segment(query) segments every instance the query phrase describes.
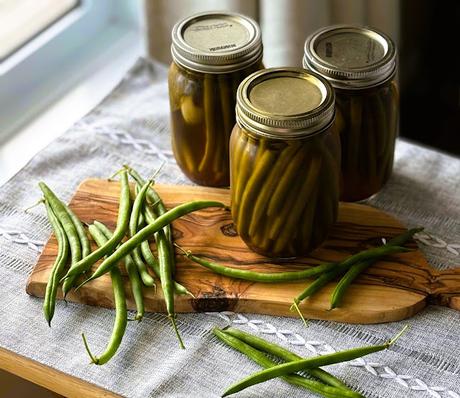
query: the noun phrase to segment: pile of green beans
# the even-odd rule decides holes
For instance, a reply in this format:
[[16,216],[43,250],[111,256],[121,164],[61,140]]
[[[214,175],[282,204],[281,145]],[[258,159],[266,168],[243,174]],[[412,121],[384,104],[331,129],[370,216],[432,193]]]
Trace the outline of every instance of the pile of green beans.
[[[44,312],[45,318],[50,326],[54,314],[55,304],[59,283],[65,268],[69,252],[70,252],[71,262],[70,267],[74,268],[82,258],[82,255],[88,255],[90,251],[90,246],[89,241],[83,226],[78,218],[54,193],[45,183],[40,182],[39,186],[44,196],[44,200],[47,211],[48,218],[54,230],[58,243],[58,255],[52,269],[46,289],[44,307]],[[62,287],[64,296],[66,295],[75,282],[75,278],[70,278]]]
[[[252,375],[233,385],[224,392],[223,397],[239,392],[246,388],[281,376],[290,383],[300,385],[326,397],[362,397],[362,395],[351,390],[336,378],[319,368],[328,365],[345,362],[387,349],[395,343],[406,330],[407,326],[388,342],[380,345],[361,347],[305,359],[298,356],[282,348],[257,337],[248,334],[236,329],[224,330],[215,329],[214,334],[224,342],[253,359],[266,369]],[[300,383],[299,377],[295,372],[306,371],[324,383]],[[265,361],[262,351],[279,357],[287,362],[280,364],[276,364],[271,361]]]
[[[136,308],[135,320],[141,321],[145,312],[143,289],[156,287],[154,278],[147,267],[160,279],[168,317],[171,321],[181,348],[185,348],[177,327],[174,306],[174,294],[191,294],[186,288],[174,280],[175,260],[172,242],[171,223],[178,218],[191,212],[209,207],[227,208],[223,203],[212,201],[194,201],[180,205],[168,211],[158,194],[151,185],[154,181],[144,181],[138,173],[127,165],[119,172],[121,184],[118,214],[116,227],[113,232],[97,220],[87,228],[99,247],[92,251],[84,226],[75,214],[43,183],[39,184],[43,194],[48,217],[58,242],[58,254],[52,268],[46,290],[43,307],[45,318],[50,325],[54,314],[57,293],[60,282],[66,294],[74,285],[76,281],[92,268],[98,260],[105,258],[91,276],[87,276],[75,289],[109,272],[111,278],[116,307],[115,323],[111,338],[104,353],[97,357],[92,354],[83,334],[84,344],[93,364],[104,364],[113,357],[121,343],[126,327],[127,311],[125,293],[119,265],[122,261],[127,272]],[[158,260],[153,256],[148,239],[154,237],[157,246]],[[136,182],[135,194],[131,201],[131,192],[128,178],[130,174]],[[71,259],[70,267],[65,271],[69,255]],[[121,242],[128,235],[128,240]]]
[[[137,233],[140,219],[145,202],[146,193],[150,186],[152,182],[149,180],[141,187],[135,198],[132,209],[129,222],[129,237],[133,237]],[[135,247],[131,254],[134,261],[137,267],[140,276],[143,282],[147,286],[155,286],[154,280],[148,272],[147,267],[145,263],[141,257],[140,247]]]
[[303,255],[320,245],[326,238],[331,226],[337,219],[339,192],[340,149],[337,135],[331,129],[322,134],[317,134],[305,139],[291,140],[281,140],[254,136],[237,125],[232,134],[230,145],[231,157],[232,216],[240,236],[251,249],[264,255],[274,257],[289,257]]
[[336,89],[336,126],[341,137],[342,153],[342,172],[343,182],[341,200],[348,201],[355,201],[364,199],[379,191],[390,177],[392,171],[396,136],[398,125],[398,118],[399,96],[396,81],[393,79],[377,87],[364,90],[353,91],[340,89]]
[[[117,224],[113,232],[97,220],[87,228],[99,248],[91,252],[90,245],[84,226],[75,214],[43,183],[38,184],[43,192],[47,214],[58,243],[58,253],[52,268],[46,290],[43,308],[45,318],[50,325],[54,314],[57,293],[60,282],[67,283],[67,293],[83,275],[85,279],[76,289],[106,273],[110,273],[115,305],[115,319],[111,337],[104,352],[98,356],[93,356],[83,333],[84,345],[93,364],[101,365],[108,362],[116,353],[121,344],[127,325],[128,317],[125,289],[120,270],[121,263],[124,263],[136,308],[135,320],[141,321],[145,312],[143,289],[155,287],[154,275],[159,278],[163,292],[167,314],[177,336],[180,347],[185,348],[176,324],[174,304],[174,294],[191,294],[186,288],[174,280],[175,262],[171,228],[172,221],[191,212],[209,207],[226,208],[225,204],[214,201],[194,201],[182,204],[168,211],[158,194],[152,186],[152,180],[145,181],[137,172],[128,166],[124,166],[120,173],[121,186]],[[214,330],[215,335],[234,348],[244,353],[267,369],[229,389],[227,395],[253,384],[280,376],[289,382],[306,388],[327,397],[360,397],[338,379],[318,367],[337,362],[337,358],[324,356],[319,359],[304,360],[284,349],[232,328],[224,330]],[[403,245],[422,229],[416,227],[390,240],[382,246],[369,249],[353,255],[338,263],[325,263],[300,271],[272,273],[261,273],[228,267],[202,259],[179,247],[189,259],[221,275],[257,282],[277,283],[318,277],[303,293],[293,300],[295,305],[318,290],[326,283],[341,275],[345,275],[338,285],[332,297],[331,307],[338,306],[347,288],[362,271],[384,256],[407,251]],[[370,347],[345,352],[344,356],[363,355],[388,347],[390,343],[385,346]],[[290,363],[279,366],[264,354],[274,355]],[[156,241],[158,259],[153,255],[149,242],[152,237]],[[291,374],[305,369],[314,380]],[[132,199],[128,178],[131,174],[136,185]],[[84,276],[102,257],[102,262],[90,276]],[[251,193],[242,196],[242,202],[250,199]],[[70,266],[65,275],[65,267],[70,259]],[[272,150],[267,146],[262,156]],[[243,191],[252,186],[249,182]],[[308,170],[314,168],[310,163]],[[289,192],[282,195],[289,197]],[[292,208],[297,209],[294,202]]]
[[[223,330],[215,329],[212,331],[216,334],[231,336],[231,340],[228,336],[226,343],[230,342],[230,346],[249,356],[253,359],[248,353],[253,352],[256,350],[264,354],[268,354],[287,362],[303,359],[300,356],[274,343],[269,342],[261,338],[238,329],[230,327]],[[327,396],[334,394],[342,396],[346,396],[359,397],[359,394],[350,390],[348,386],[339,379],[324,370],[320,368],[312,368],[305,371],[313,380],[301,378],[308,385],[304,386],[319,394],[328,394]],[[269,366],[259,363],[265,368],[271,367],[277,364],[273,363]],[[239,349],[243,346],[244,350]]]
[[192,201],[177,206],[156,219],[153,223],[148,225],[141,229],[133,236],[124,242],[102,262],[93,274],[87,279],[79,285],[79,287],[105,274],[128,254],[129,254],[144,241],[148,239],[163,228],[166,225],[183,216],[195,211],[211,207],[227,208],[223,203],[215,201]]
[[212,186],[229,186],[229,141],[231,132],[235,123],[235,108],[237,87],[244,78],[253,72],[262,68],[262,64],[258,62],[241,70],[225,74],[216,74],[200,73],[187,70],[173,63],[170,68],[168,78],[171,113],[172,137],[172,145],[176,160],[183,172],[193,181],[201,185]]
[[127,172],[123,171],[120,175],[121,179],[121,186],[117,225],[112,237],[102,246],[84,258],[79,261],[72,267],[68,271],[63,280],[70,278],[76,277],[89,270],[94,264],[108,253],[113,252],[121,241],[125,236],[128,230],[129,216],[131,208],[130,191]]

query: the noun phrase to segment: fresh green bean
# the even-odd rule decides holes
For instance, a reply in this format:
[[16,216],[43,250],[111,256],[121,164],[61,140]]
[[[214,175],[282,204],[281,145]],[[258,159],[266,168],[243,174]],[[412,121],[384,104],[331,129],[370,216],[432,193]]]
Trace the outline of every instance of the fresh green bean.
[[[156,204],[156,212],[158,216],[163,215],[167,211],[165,206],[161,198],[156,191],[151,185],[146,194],[147,198],[152,204]],[[129,166],[124,164],[124,167],[139,186],[143,186],[145,184],[145,180],[140,176],[138,172]],[[165,233],[166,237],[171,243],[172,248],[172,241],[171,224],[167,224],[163,229]]]
[[[351,267],[339,282],[333,292],[331,298],[331,309],[335,308],[339,306],[343,298],[346,291],[351,284],[356,278],[377,260],[370,259],[369,260],[356,263]],[[413,237],[413,235],[423,230],[423,228],[413,228],[398,236],[392,239],[383,246],[381,247],[386,247],[394,245],[400,245],[404,244]]]
[[119,206],[116,228],[111,239],[109,239],[105,245],[99,248],[86,257],[79,261],[74,267],[70,269],[64,277],[65,279],[82,273],[88,270],[100,259],[106,255],[114,251],[117,246],[124,237],[128,229],[129,218],[129,214],[131,206],[130,197],[130,191],[127,172],[123,170],[120,174],[121,178],[121,186]]
[[98,357],[94,356],[91,352],[84,334],[82,332],[82,336],[85,348],[93,363],[97,365],[102,365],[106,363],[114,356],[120,345],[127,326],[127,308],[124,288],[121,273],[117,266],[110,269],[110,274],[112,282],[115,306],[115,318],[114,325],[111,337],[104,352]]
[[[176,321],[176,317],[174,309],[174,291],[175,285],[172,274],[172,270],[173,268],[171,264],[175,261],[170,250],[170,246],[168,240],[167,240],[163,230],[161,229],[154,235],[157,246],[159,271],[160,279],[166,306],[167,314],[171,321],[181,348],[185,348],[177,327]],[[155,223],[155,219],[151,211],[149,213],[150,208],[147,206],[145,210],[145,216],[149,224]]]
[[81,221],[71,208],[63,204],[76,229],[77,234],[80,240],[82,257],[83,258],[87,256],[91,253],[91,247],[90,242],[87,235],[84,227]]
[[[153,181],[149,180],[142,186],[134,201],[129,222],[129,236],[131,237],[135,235],[138,231],[139,219],[140,214],[145,202],[146,191],[148,190],[152,182]],[[140,276],[142,280],[145,285],[150,287],[155,286],[154,280],[148,272],[147,268],[141,257],[140,248],[136,246],[133,250],[131,254]]]
[[[178,330],[176,322],[176,316],[174,308],[174,288],[172,274],[172,270],[170,265],[171,257],[169,254],[169,246],[167,240],[163,238],[159,238],[157,241],[160,246],[158,246],[160,273],[160,279],[165,301],[168,316],[172,323],[172,325],[178,339],[180,348],[185,349],[183,342]],[[159,235],[164,235],[164,231],[160,230],[156,233]]]
[[316,279],[293,300],[294,302],[293,306],[291,306],[291,310],[302,301],[306,298],[310,297],[320,290],[320,289],[339,276],[345,273],[347,269],[346,267],[336,267],[336,268],[328,272],[322,274]]
[[[124,259],[125,266],[131,285],[134,300],[136,305],[136,309],[137,313],[134,319],[139,321],[143,318],[145,311],[144,301],[142,287],[142,282],[140,277],[136,266],[133,260],[130,255],[126,255]],[[94,223],[94,227],[92,236],[99,246],[102,246],[109,239],[113,236],[113,232],[108,229],[105,224],[95,221]],[[98,230],[102,235],[102,236],[97,232]]]
[[233,394],[253,385],[261,383],[277,377],[280,377],[304,370],[349,361],[380,351],[387,349],[398,339],[407,328],[407,326],[392,339],[386,343],[379,345],[356,348],[330,354],[325,354],[320,356],[288,362],[258,372],[246,378],[227,389],[222,396],[223,397]]
[[[60,222],[66,234],[69,243],[71,256],[71,263],[69,272],[76,267],[77,263],[81,260],[82,256],[81,245],[78,232],[74,223],[67,210],[67,206],[62,203],[54,193],[44,182],[40,182],[39,186],[50,205],[54,213]],[[66,295],[72,286],[75,279],[80,273],[74,275],[73,277],[63,288],[64,297]]]
[[120,245],[120,247],[108,257],[101,264],[91,277],[84,281],[79,287],[101,276],[109,271],[114,266],[125,256],[131,252],[136,247],[160,230],[165,226],[169,224],[178,218],[195,211],[210,207],[215,207],[226,208],[227,206],[220,202],[212,201],[192,201],[180,205],[170,210],[155,220],[155,222],[146,226],[139,231],[132,237]]
[[[315,380],[308,379],[295,374],[283,376],[284,380],[291,384],[302,387],[328,398],[344,397],[362,398],[362,395],[347,389],[347,390],[340,388],[329,386]],[[247,343],[220,329],[214,328],[213,331],[214,335],[226,344],[245,355],[261,366],[267,369],[277,365],[278,364],[270,359],[260,351]]]
[[257,272],[235,268],[227,267],[220,264],[205,260],[192,254],[191,252],[182,248],[176,244],[176,245],[190,260],[207,268],[218,274],[233,278],[265,283],[274,283],[294,281],[305,279],[320,274],[337,267],[337,264],[333,263],[326,263],[300,271],[265,273]]
[[364,261],[371,260],[377,260],[386,255],[407,252],[411,250],[409,249],[391,244],[387,244],[382,246],[366,250],[349,257],[345,260],[338,264],[336,268],[324,273],[312,283],[301,293],[293,300],[297,305],[304,299],[312,295],[327,283],[344,273],[354,264]]
[[[64,206],[70,217],[75,227],[80,241],[82,253],[82,258],[88,256],[91,252],[91,248],[90,243],[83,225],[78,217],[69,207],[64,204]],[[73,286],[76,278],[77,277],[72,277],[74,278],[69,278],[64,280],[62,287],[64,298]]]
[[300,271],[293,271],[274,273],[263,273],[228,267],[212,262],[205,260],[194,255],[190,251],[186,251],[176,244],[177,247],[182,250],[185,255],[191,260],[211,270],[216,273],[229,277],[257,282],[268,283],[275,283],[292,281],[305,279],[319,274],[323,274],[340,267],[346,268],[356,262],[371,258],[378,258],[384,255],[409,251],[406,248],[394,246],[382,248],[375,248],[369,249],[349,257],[340,263],[325,263]]
[[58,254],[52,267],[46,288],[43,305],[44,316],[47,321],[49,326],[51,326],[51,321],[54,315],[56,298],[60,276],[63,272],[69,255],[69,246],[67,237],[63,228],[60,222],[57,218],[49,202],[45,200],[46,209],[49,221],[52,227],[58,243]]
[[[158,278],[160,278],[160,270],[158,261],[155,258],[150,248],[149,242],[150,241],[146,240],[141,243],[141,251],[144,258],[148,266],[150,266]],[[179,295],[190,295],[191,297],[195,297],[184,286],[180,284],[176,281],[173,281],[174,289],[175,293]],[[144,209],[145,214],[145,218],[150,224],[155,222],[155,216],[153,215],[153,211],[147,204]],[[155,238],[156,240],[165,238],[165,233],[161,236],[155,234]],[[157,245],[157,250],[161,250],[164,246],[162,243],[161,245]],[[170,253],[171,258],[175,261],[174,256],[174,252]],[[163,255],[158,255],[163,258]]]
[[[261,338],[238,329],[230,327],[224,330],[225,333],[232,336],[257,349],[280,358],[288,362],[303,359],[302,357],[274,343],[269,342]],[[306,370],[306,372],[327,384],[339,388],[349,390],[348,386],[334,376],[320,368],[314,368]]]

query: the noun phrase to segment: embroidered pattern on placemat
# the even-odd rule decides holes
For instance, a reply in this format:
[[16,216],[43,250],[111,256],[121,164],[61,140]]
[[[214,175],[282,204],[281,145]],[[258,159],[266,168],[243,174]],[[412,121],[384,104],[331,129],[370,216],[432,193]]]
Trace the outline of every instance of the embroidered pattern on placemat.
[[5,229],[0,226],[0,236],[9,241],[17,244],[26,245],[38,253],[40,253],[45,243],[41,241],[30,238],[25,232],[19,230],[13,229]]
[[420,232],[413,236],[418,241],[425,245],[435,248],[440,248],[445,249],[452,254],[456,256],[460,256],[460,251],[456,249],[460,249],[460,244],[454,243],[448,243],[444,240],[430,233],[431,234],[424,232]]

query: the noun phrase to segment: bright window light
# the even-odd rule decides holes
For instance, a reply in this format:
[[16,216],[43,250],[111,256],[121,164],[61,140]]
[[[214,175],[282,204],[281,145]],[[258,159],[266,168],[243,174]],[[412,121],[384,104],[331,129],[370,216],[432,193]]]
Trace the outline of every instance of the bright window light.
[[37,35],[78,5],[79,0],[0,0],[0,62],[5,59],[16,50],[20,48]]

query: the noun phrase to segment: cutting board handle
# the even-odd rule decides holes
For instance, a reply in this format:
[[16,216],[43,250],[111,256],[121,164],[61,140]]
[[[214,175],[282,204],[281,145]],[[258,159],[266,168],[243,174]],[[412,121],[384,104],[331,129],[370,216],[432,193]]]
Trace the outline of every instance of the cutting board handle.
[[429,299],[430,303],[445,306],[453,309],[460,310],[460,267],[443,270],[440,270],[432,273],[432,277],[429,286]]

